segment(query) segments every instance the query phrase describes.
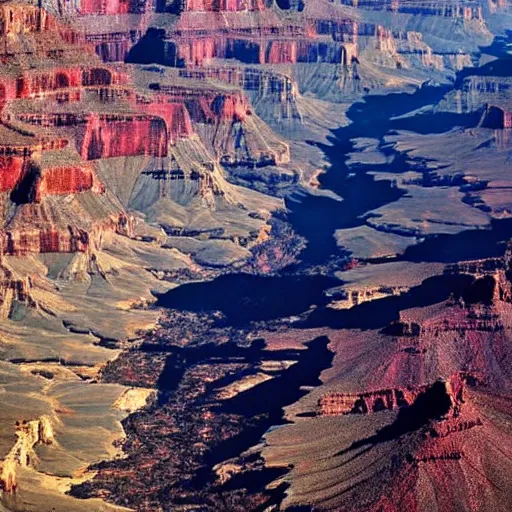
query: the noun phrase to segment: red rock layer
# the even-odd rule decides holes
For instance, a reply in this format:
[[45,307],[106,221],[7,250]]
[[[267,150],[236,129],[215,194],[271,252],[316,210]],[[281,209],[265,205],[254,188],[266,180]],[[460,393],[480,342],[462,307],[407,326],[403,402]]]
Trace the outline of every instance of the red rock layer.
[[[332,416],[350,414],[368,414],[385,410],[394,410],[404,407],[410,406],[417,400],[418,396],[426,391],[429,386],[417,386],[413,387],[409,387],[379,390],[360,393],[330,393],[323,396],[319,399],[317,413],[321,416]],[[452,406],[456,409],[463,400],[465,381],[466,378],[475,378],[472,376],[468,376],[463,373],[454,374],[447,382],[446,386],[452,402]]]
[[347,393],[330,393],[323,396],[319,399],[317,413],[320,416],[334,416],[348,414],[366,414],[383,410],[392,410],[412,404],[423,388],[419,387],[417,388],[401,388],[372,391],[357,394]]
[[179,139],[190,137],[193,133],[192,123],[188,111],[183,103],[175,103],[164,96],[158,95],[153,100],[146,108],[147,112],[162,119],[165,123],[168,140],[172,143]]
[[57,195],[74,194],[89,190],[99,194],[103,192],[104,188],[97,178],[92,168],[87,166],[69,166],[65,167],[59,167],[47,169],[43,172],[37,188],[36,197],[35,201],[40,201],[45,195]]
[[[165,119],[167,106],[179,103],[184,104],[191,120],[195,122],[208,123],[215,121],[241,122],[252,112],[246,97],[242,92],[238,91],[227,93],[221,93],[212,89],[196,89],[177,86],[163,86],[158,89],[159,93],[150,101],[145,98],[136,99],[140,104],[147,103],[151,111]],[[187,129],[183,132],[183,136],[191,134],[186,123],[182,126]],[[177,105],[173,108],[173,112],[177,113]]]
[[80,13],[85,15],[90,14],[114,15],[117,14],[127,14],[130,10],[130,0],[80,0]]
[[71,87],[77,87],[81,85],[82,81],[82,74],[80,68],[72,68],[56,69],[45,72],[40,72],[28,74],[18,79],[17,86],[17,97],[25,98],[38,93]]
[[2,156],[0,159],[0,192],[9,192],[14,189],[14,188],[19,181],[23,173],[24,161],[23,157],[11,156]]
[[91,244],[90,235],[86,232],[82,230],[73,228],[71,226],[66,229],[60,230],[58,228],[50,229],[32,229],[11,231],[3,234],[3,241],[4,253],[12,255],[22,255],[30,253],[37,253],[60,252],[66,253],[77,252],[87,252]]
[[95,53],[100,57],[103,62],[124,62],[130,50],[134,46],[134,41],[139,40],[142,36],[142,32],[139,30],[135,30],[131,31],[123,31],[105,34],[101,33],[96,34],[86,35],[85,39],[93,44],[95,48]]
[[81,66],[71,67],[61,67],[63,66],[43,71],[35,70],[25,71],[16,78],[0,78],[0,102],[17,98],[29,98],[42,93],[55,92],[61,89],[97,86],[109,86],[115,84],[122,84],[127,81],[126,77],[105,67],[85,67]]
[[[74,30],[68,25],[61,23],[52,15],[43,9],[39,9],[37,6],[26,3],[11,3],[7,2],[0,5],[0,36],[13,35],[22,35],[46,32],[53,34],[58,34],[62,41],[71,44],[81,44],[82,40],[82,35],[78,32]],[[45,57],[56,58],[59,54],[59,50],[46,47],[42,45],[35,48],[36,51],[43,53]],[[13,57],[16,58],[14,54],[5,52],[2,57],[9,62]]]
[[48,167],[41,169],[30,154],[30,148],[26,148],[28,152],[23,156],[0,156],[0,192],[13,193],[12,200],[21,204],[28,202],[40,202],[46,195],[53,195],[74,194],[90,190],[98,194],[103,193],[104,187],[99,181],[91,164]]
[[37,6],[6,3],[0,7],[0,36],[11,34],[18,34],[27,32],[44,31],[55,31],[57,26],[53,17],[43,10],[38,9]]
[[263,11],[265,7],[263,0],[186,0],[185,5],[185,11],[202,12],[226,12],[249,11]]
[[236,59],[247,64],[291,64],[299,62],[322,62],[348,65],[357,54],[357,45],[358,35],[375,35],[377,29],[374,24],[362,24],[337,16],[334,12],[317,19],[316,15],[306,18],[299,24],[291,22],[286,23],[275,16],[275,11],[265,11],[257,24],[250,24],[243,18],[230,17],[226,19],[214,13],[206,13],[200,17],[192,17],[190,13],[184,13],[175,27],[167,33],[166,41],[174,47],[179,60],[189,66],[202,66],[214,58],[227,59]]
[[[127,236],[133,236],[133,219],[122,212],[94,220],[94,224],[85,223],[83,228],[72,225],[55,226],[47,217],[50,212],[46,207],[34,203],[22,205],[22,211],[19,217],[23,219],[24,226],[7,227],[5,231],[0,232],[0,246],[3,254],[16,255],[26,255],[32,253],[60,253],[89,252],[101,248],[105,235],[110,232],[114,232]],[[83,219],[75,219],[78,224]]]
[[188,65],[201,66],[214,58],[230,59],[234,58],[250,64],[293,64],[299,62],[310,62],[315,61],[341,64],[343,51],[340,45],[292,40],[258,41],[209,37],[211,38],[194,38],[177,41],[178,56]]
[[161,119],[148,116],[124,115],[91,115],[87,123],[80,150],[83,160],[92,160],[104,158],[121,157],[144,155],[162,157],[167,155],[168,136],[165,124]]

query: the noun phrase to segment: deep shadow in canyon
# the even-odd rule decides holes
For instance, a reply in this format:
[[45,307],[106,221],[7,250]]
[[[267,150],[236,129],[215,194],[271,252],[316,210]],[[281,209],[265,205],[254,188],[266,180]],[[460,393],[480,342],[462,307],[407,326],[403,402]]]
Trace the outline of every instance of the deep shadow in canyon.
[[300,276],[286,275],[278,277],[267,277],[248,274],[230,274],[220,276],[212,281],[188,284],[178,287],[171,292],[160,296],[157,305],[173,309],[183,309],[195,312],[221,310],[226,317],[227,322],[231,325],[244,325],[250,322],[272,320],[302,313],[312,305],[325,304],[324,290],[340,284],[337,279],[325,276]]

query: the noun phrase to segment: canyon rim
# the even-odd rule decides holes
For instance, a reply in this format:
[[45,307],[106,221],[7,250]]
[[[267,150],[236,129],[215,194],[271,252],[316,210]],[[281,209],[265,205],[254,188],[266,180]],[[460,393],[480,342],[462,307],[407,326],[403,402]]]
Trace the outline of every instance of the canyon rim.
[[0,512],[240,512],[507,512],[512,509],[512,19],[511,0],[1,0],[0,5]]

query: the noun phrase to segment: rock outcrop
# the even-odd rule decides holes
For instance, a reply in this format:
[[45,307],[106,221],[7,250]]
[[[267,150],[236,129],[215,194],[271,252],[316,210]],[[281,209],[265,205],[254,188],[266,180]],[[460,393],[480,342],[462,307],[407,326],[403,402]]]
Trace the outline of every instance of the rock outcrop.
[[457,416],[460,405],[464,400],[464,375],[458,375],[454,376],[447,381],[429,385],[415,387],[388,389],[364,392],[359,394],[343,393],[333,393],[322,396],[318,402],[318,416],[332,416],[348,414],[369,414],[385,410],[394,410],[406,407],[412,407],[419,397],[430,393],[434,386],[445,387],[445,393],[449,398],[451,415]]
[[15,432],[17,439],[7,456],[3,460],[0,465],[0,486],[5,492],[12,493],[15,491],[18,485],[17,480],[17,475],[20,468],[28,467],[37,457],[34,451],[35,446],[40,443],[45,444],[52,444],[54,441],[54,436],[53,427],[50,418],[44,416],[35,420],[21,420],[16,423],[16,428]]
[[438,111],[446,111],[455,112],[460,114],[464,113],[479,112],[481,116],[479,124],[480,127],[500,130],[512,128],[512,78],[505,76],[477,75],[465,77],[457,89],[449,93],[445,99],[436,107]]

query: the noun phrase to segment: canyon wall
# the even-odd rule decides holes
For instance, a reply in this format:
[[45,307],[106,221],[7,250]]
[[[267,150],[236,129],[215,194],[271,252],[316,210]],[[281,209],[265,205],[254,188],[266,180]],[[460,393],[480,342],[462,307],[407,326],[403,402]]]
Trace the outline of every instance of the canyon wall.
[[[88,482],[87,464],[117,456],[123,415],[144,406],[148,393],[105,384],[100,370],[126,346],[139,343],[154,327],[158,312],[149,306],[157,293],[191,280],[209,280],[227,272],[272,273],[296,260],[305,242],[282,211],[296,201],[334,197],[335,193],[311,189],[322,184],[332,130],[348,122],[348,105],[371,94],[410,91],[428,83],[448,83],[459,69],[476,64],[479,48],[492,43],[491,22],[509,8],[507,2],[413,2],[265,0],[83,0],[75,2],[50,1],[41,5],[7,2],[0,6],[0,370],[20,372],[15,406],[31,414],[11,413],[0,426],[5,438],[0,473],[3,503],[34,511],[58,502],[59,510],[118,510],[103,501],[79,501],[62,493],[82,474],[91,494],[116,503],[119,497]],[[512,293],[507,269],[492,272],[457,269],[476,278],[464,295],[451,297],[446,309],[420,317],[400,311],[392,322],[367,337],[357,348],[370,346],[374,354],[343,346],[341,328],[332,335],[340,354],[357,354],[357,361],[348,362],[355,373],[369,361],[379,363],[353,386],[321,388],[315,396],[317,424],[367,420],[368,436],[381,435],[372,447],[396,440],[374,429],[383,414],[397,419],[392,431],[403,433],[403,417],[429,403],[425,439],[413,432],[414,443],[404,451],[413,470],[464,459],[467,448],[454,441],[460,433],[482,430],[489,424],[472,401],[482,383],[506,382],[507,313]],[[457,86],[456,110],[482,112],[480,127],[505,130],[511,126],[507,79],[469,76]],[[346,296],[333,307],[354,309],[385,298],[400,300],[410,288],[389,283],[346,288]],[[170,482],[140,479],[130,456],[116,459],[129,465],[126,474],[135,485],[124,493],[122,504],[135,507],[147,494],[160,493]],[[215,431],[227,438],[232,424],[217,429],[209,423],[216,413],[197,410],[201,447],[194,439],[194,450],[205,454]],[[269,361],[260,385],[273,380],[278,366],[294,368],[291,360]],[[345,254],[306,271],[323,274],[345,264]],[[218,335],[219,346],[232,337],[246,345],[247,333],[233,329]],[[395,156],[393,142],[384,151],[369,152],[372,165]],[[161,353],[146,367],[163,372],[167,355]],[[496,358],[480,348],[491,335],[496,342]],[[127,363],[126,383],[140,383],[140,375]],[[403,469],[400,457],[393,459],[394,476]],[[373,493],[367,502],[352,501],[371,511]],[[358,423],[347,435],[359,440]],[[156,408],[157,423],[170,425]],[[190,333],[181,332],[179,342],[186,344]],[[430,409],[432,397],[444,407]],[[352,340],[369,333],[349,332]],[[207,382],[199,366],[200,385]],[[372,221],[359,217],[370,230]],[[117,483],[119,472],[107,476]]]

